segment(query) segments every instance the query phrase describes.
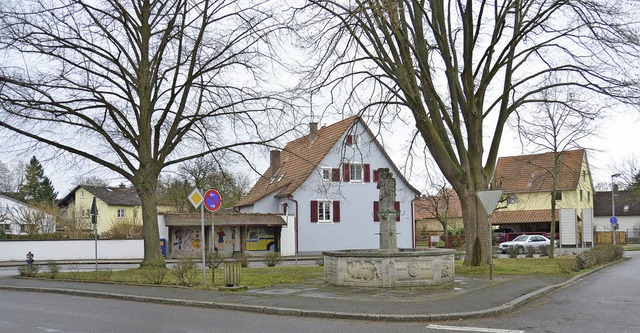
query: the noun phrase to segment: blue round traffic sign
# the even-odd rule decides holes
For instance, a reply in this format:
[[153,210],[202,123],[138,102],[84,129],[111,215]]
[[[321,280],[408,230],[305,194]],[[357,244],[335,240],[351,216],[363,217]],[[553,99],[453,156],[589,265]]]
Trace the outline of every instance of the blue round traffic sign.
[[212,189],[205,191],[204,200],[204,204],[206,209],[212,212],[214,212],[221,208],[222,204],[222,198],[220,194],[217,190],[213,189]]
[[614,216],[610,218],[610,223],[612,224],[616,224],[617,222],[617,218]]

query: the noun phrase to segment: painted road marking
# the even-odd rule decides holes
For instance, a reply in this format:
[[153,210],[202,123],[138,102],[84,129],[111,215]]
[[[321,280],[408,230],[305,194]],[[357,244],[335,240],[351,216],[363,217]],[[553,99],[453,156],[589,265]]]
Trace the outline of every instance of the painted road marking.
[[525,331],[518,330],[498,329],[489,328],[469,327],[457,326],[435,325],[428,325],[427,328],[430,329],[440,330],[455,331],[475,332],[494,333],[524,333]]

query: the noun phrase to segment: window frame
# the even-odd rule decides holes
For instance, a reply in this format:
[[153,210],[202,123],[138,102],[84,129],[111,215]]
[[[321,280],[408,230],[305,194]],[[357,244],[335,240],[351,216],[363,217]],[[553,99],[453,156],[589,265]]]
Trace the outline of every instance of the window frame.
[[[352,162],[349,164],[350,182],[355,183],[364,183],[364,163],[360,162]],[[354,179],[356,175],[357,175],[358,179]],[[359,170],[359,172],[355,172],[358,171],[358,170],[354,170],[354,168]]]
[[120,219],[124,219],[125,217],[125,209],[123,208],[119,208],[117,212],[117,218]]
[[562,196],[563,198],[562,191],[556,191],[555,196],[555,201],[557,202],[562,201]]
[[329,167],[321,167],[321,176],[322,182],[332,182],[333,176],[333,169]]
[[[317,200],[318,206],[318,211],[317,222],[320,223],[332,223],[333,221],[332,201],[330,200]],[[324,218],[327,217],[322,215],[329,215],[327,219]]]

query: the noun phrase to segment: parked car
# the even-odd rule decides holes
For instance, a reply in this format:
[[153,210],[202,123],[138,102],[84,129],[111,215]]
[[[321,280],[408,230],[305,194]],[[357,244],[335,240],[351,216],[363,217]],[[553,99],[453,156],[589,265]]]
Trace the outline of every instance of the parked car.
[[512,233],[513,233],[513,230],[508,228],[500,228],[493,230],[493,231],[495,243],[498,243],[503,242],[507,240],[507,234]]
[[502,253],[506,253],[510,248],[514,248],[518,249],[518,253],[523,254],[527,248],[532,247],[538,249],[542,246],[550,246],[551,242],[550,239],[541,235],[520,235],[511,241],[500,243],[498,249]]

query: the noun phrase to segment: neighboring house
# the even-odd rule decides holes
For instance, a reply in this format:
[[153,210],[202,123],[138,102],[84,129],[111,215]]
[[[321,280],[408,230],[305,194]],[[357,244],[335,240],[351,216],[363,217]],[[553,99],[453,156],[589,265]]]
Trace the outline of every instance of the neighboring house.
[[[615,195],[614,204],[615,202],[615,215],[619,226],[617,230],[627,232],[629,237],[635,238],[640,237],[640,235],[635,235],[640,233],[640,195],[631,191],[618,191]],[[594,200],[594,214],[595,228],[599,231],[611,230],[611,226],[610,219],[612,215],[612,201],[611,190],[604,192],[596,192]]]
[[52,215],[18,200],[0,194],[0,228],[7,234],[17,235],[24,234],[39,234],[52,233],[56,231],[55,217]]
[[91,220],[91,208],[94,196],[96,199],[96,204],[98,212],[97,223],[97,232],[100,234],[106,231],[119,222],[132,222],[138,224],[142,224],[141,201],[135,190],[121,185],[117,187],[86,186],[81,185],[75,188],[66,196],[60,201],[59,206],[61,209],[61,219],[69,221],[75,221],[76,225],[80,225],[85,229],[92,229]]
[[[271,151],[270,166],[249,192],[236,206],[237,211],[245,213],[261,213],[285,215],[290,222],[281,228],[281,252],[285,255],[318,253],[328,250],[379,248],[379,219],[376,211],[379,196],[377,186],[378,168],[389,168],[396,181],[396,210],[400,212],[396,219],[398,247],[407,248],[414,246],[413,201],[420,193],[408,183],[361,118],[351,117],[319,129],[317,123],[311,123],[309,134],[288,143],[282,151]],[[278,234],[277,227],[272,232]]]
[[[492,183],[492,188],[504,190],[503,197],[506,201],[499,204],[499,208],[494,212],[491,218],[494,225],[499,225],[503,228],[511,229],[515,232],[549,232],[551,224],[551,193],[553,182],[552,171],[554,163],[554,153],[543,153],[530,155],[503,157],[498,159]],[[558,224],[561,209],[575,209],[578,225],[582,219],[582,208],[593,208],[593,187],[586,153],[584,149],[576,149],[562,152],[559,160],[555,201],[556,205],[556,231],[561,232]],[[593,220],[591,215],[589,221]]]
[[424,196],[416,199],[414,203],[416,227],[416,232],[418,236],[433,235],[441,235],[445,232],[442,221],[446,223],[448,232],[458,229],[463,228],[462,212],[460,202],[458,197],[454,190],[450,188],[446,188],[435,196]]

